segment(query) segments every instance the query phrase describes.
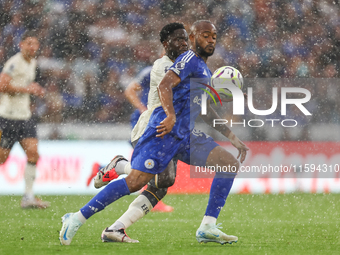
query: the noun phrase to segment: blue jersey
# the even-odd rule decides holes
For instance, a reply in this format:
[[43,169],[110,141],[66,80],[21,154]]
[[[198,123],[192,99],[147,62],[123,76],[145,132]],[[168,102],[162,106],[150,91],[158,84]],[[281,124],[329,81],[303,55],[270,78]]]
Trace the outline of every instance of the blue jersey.
[[[145,68],[136,76],[135,82],[139,84],[141,86],[140,99],[141,103],[146,106],[147,106],[149,90],[150,90],[150,75],[152,67],[153,66],[149,66]],[[140,111],[137,109],[132,113],[131,117],[130,122],[132,129],[133,129],[136,124],[138,120],[140,115]]]
[[[169,69],[175,73],[180,77],[181,81],[177,86],[173,88],[173,103],[176,115],[176,123],[172,129],[171,133],[181,139],[185,136],[190,134],[191,131],[194,127],[194,123],[201,110],[201,94],[203,93],[202,88],[207,88],[202,84],[209,84],[211,79],[211,72],[202,58],[194,53],[191,49],[178,57],[174,63]],[[161,106],[154,110],[149,122],[150,126],[156,128],[162,120],[166,118],[166,114]]]
[[201,101],[202,89],[207,87],[203,84],[208,84],[211,79],[211,73],[203,59],[190,50],[180,55],[169,69],[180,77],[181,81],[177,86],[173,88],[173,103],[176,115],[176,122],[171,132],[162,138],[156,137],[157,133],[156,127],[167,117],[161,105],[154,110],[144,133],[139,139],[132,156],[131,164],[133,169],[154,174],[159,174],[164,170],[172,158],[176,157],[186,163],[199,166],[204,166],[210,151],[218,145],[212,138],[202,133],[192,131],[194,127],[194,122],[201,110]]

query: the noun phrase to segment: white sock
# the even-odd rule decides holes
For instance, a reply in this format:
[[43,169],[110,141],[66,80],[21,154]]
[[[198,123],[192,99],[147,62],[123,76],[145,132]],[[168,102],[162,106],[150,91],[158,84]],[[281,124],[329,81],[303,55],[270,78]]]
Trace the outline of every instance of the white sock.
[[124,169],[127,164],[129,164],[131,166],[130,164],[131,163],[125,160],[120,160],[117,164],[115,168],[115,170],[118,175],[125,174]]
[[124,173],[128,175],[129,175],[129,174],[131,171],[131,164],[129,161],[128,164],[125,165],[124,169]]
[[34,164],[27,162],[27,163],[24,174],[25,186],[25,196],[29,199],[34,199],[33,186],[36,175],[36,164]]
[[78,218],[81,223],[84,224],[86,221],[87,220],[80,211],[76,212],[75,214]]
[[118,220],[108,228],[111,230],[114,230],[125,229],[125,225],[121,222]]
[[217,218],[210,216],[204,216],[202,221],[201,226],[203,225],[212,224],[216,225]]
[[132,225],[132,224],[140,219],[149,212],[150,212],[153,207],[147,197],[143,195],[139,195],[130,205],[127,211],[113,224],[108,228],[111,230],[117,230],[123,228],[125,229]]

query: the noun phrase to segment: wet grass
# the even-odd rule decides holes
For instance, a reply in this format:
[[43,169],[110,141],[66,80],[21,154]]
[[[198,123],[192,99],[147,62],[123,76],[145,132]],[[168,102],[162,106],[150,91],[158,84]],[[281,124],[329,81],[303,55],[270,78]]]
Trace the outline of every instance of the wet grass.
[[129,196],[118,201],[93,217],[81,227],[70,246],[60,246],[58,237],[61,226],[61,217],[67,212],[75,212],[89,200],[92,196],[46,196],[42,198],[52,202],[51,208],[44,210],[22,210],[19,205],[21,197],[15,196],[0,196],[1,213],[0,218],[0,254],[139,254],[268,254],[339,254],[340,248],[340,194],[295,194],[284,195],[231,195],[218,220],[226,232],[239,237],[239,243],[230,245],[220,245],[215,243],[199,244],[195,238],[195,232],[199,225],[203,216],[208,199],[208,195],[170,195],[165,198],[165,202],[175,207],[175,211],[171,213],[151,213],[128,229],[127,232],[131,237],[140,240],[139,244],[111,243],[102,243],[100,237],[102,230],[113,223],[126,209],[135,196]]

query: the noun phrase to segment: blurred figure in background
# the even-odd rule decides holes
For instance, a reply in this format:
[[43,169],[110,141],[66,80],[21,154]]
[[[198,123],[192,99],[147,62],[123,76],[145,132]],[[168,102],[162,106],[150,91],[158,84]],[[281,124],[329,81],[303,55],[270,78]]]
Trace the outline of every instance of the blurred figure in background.
[[48,208],[50,203],[42,201],[34,196],[33,189],[33,185],[36,174],[36,165],[39,159],[37,134],[35,121],[31,118],[32,114],[30,108],[30,95],[44,97],[45,91],[38,83],[34,82],[36,74],[36,62],[35,57],[39,47],[39,42],[34,31],[26,31],[19,44],[20,52],[15,55],[7,61],[0,75],[0,90],[1,94],[0,105],[0,129],[1,133],[0,150],[0,165],[5,163],[15,142],[19,142],[27,156],[27,163],[24,175],[25,185],[25,193],[21,202],[21,208]]

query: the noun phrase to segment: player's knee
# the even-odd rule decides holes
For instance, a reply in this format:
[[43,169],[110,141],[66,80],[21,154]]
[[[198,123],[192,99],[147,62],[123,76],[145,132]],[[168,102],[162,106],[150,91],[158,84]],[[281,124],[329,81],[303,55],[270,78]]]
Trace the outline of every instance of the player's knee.
[[161,173],[155,176],[155,187],[160,188],[167,188],[171,186],[175,183],[176,173],[176,169],[175,165],[172,160],[165,170]]
[[157,181],[154,182],[157,183],[157,188],[166,188],[170,187],[174,184],[175,180],[175,176],[167,175],[169,176],[156,176]]
[[227,172],[237,172],[239,169],[240,165],[239,161],[235,158],[231,158],[233,159],[229,159],[227,163],[226,161],[225,164],[228,168],[230,171]]
[[4,152],[0,154],[0,165],[5,163],[8,158],[9,154],[9,152],[5,151]]
[[36,164],[38,161],[40,156],[39,155],[37,151],[27,151],[26,153],[27,157],[27,161],[33,164]]
[[235,159],[234,165],[237,170],[238,171],[240,167],[240,162],[239,161]]

